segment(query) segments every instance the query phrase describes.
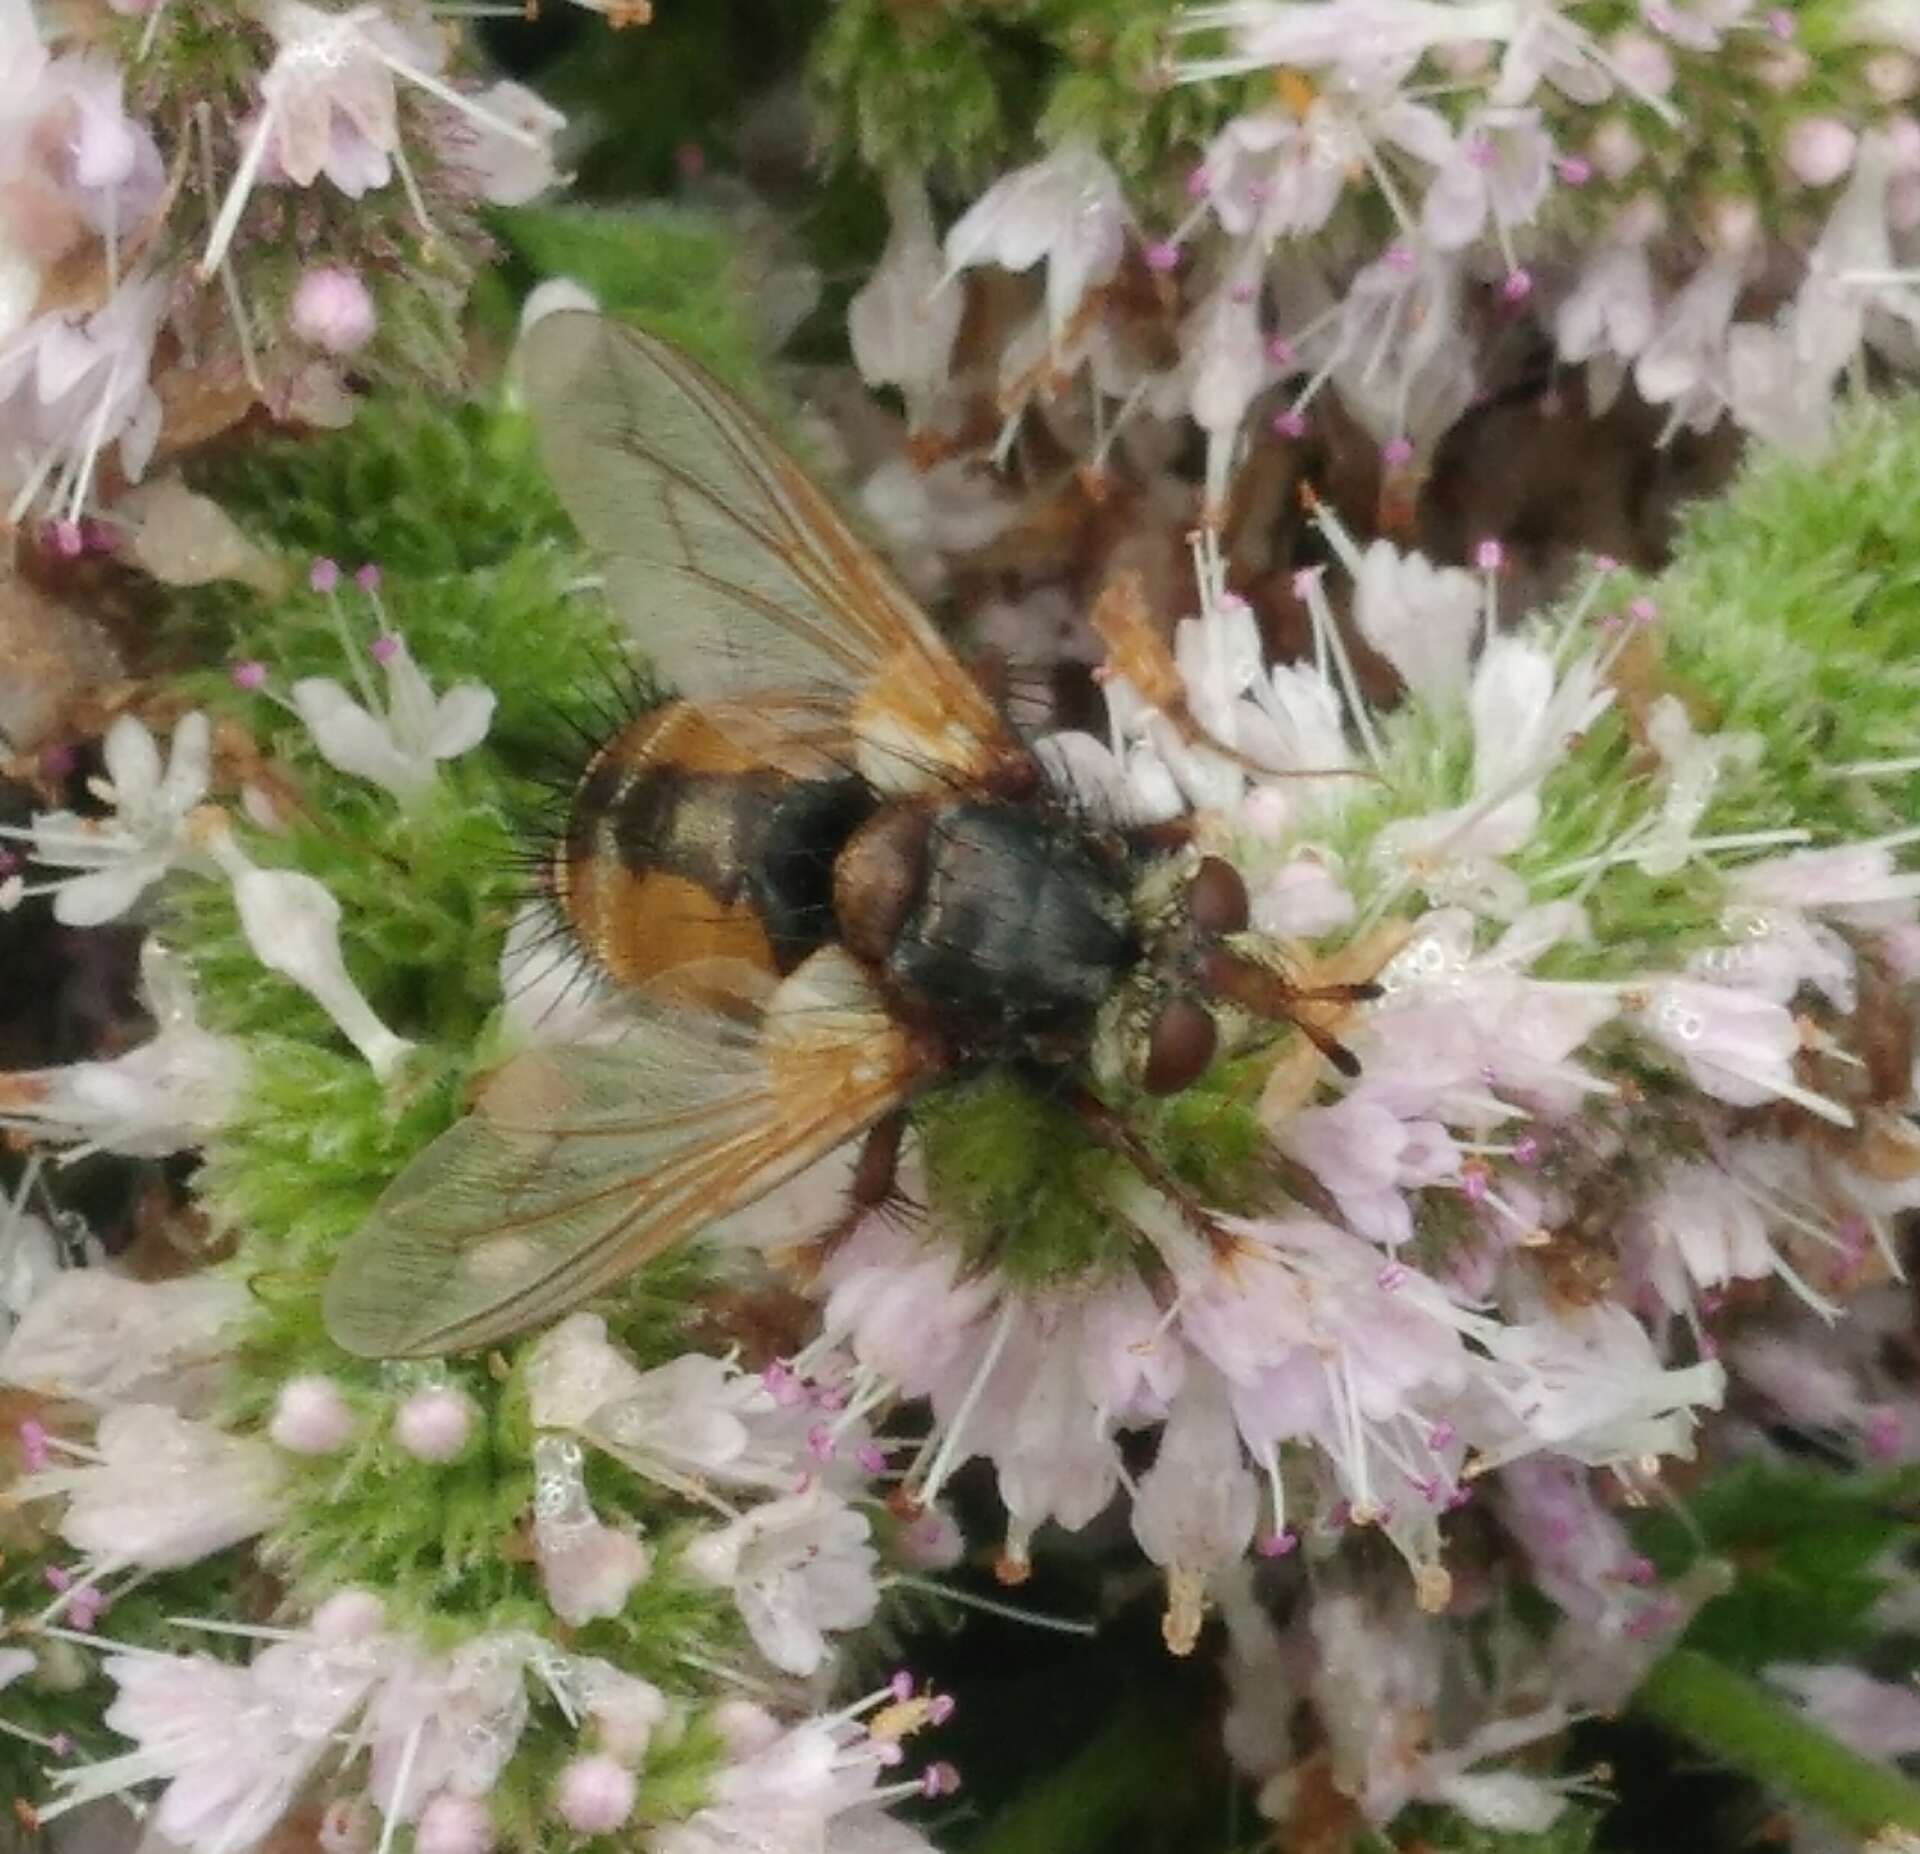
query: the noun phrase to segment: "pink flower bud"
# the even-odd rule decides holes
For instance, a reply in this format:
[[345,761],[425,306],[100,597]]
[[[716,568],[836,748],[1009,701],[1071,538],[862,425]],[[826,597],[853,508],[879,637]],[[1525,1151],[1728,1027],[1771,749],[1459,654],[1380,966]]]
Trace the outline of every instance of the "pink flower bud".
[[1179,246],[1175,242],[1162,240],[1148,244],[1143,250],[1143,258],[1149,270],[1159,273],[1168,273],[1177,268],[1180,260]]
[[1788,132],[1782,154],[1791,173],[1806,186],[1820,188],[1831,186],[1841,179],[1851,167],[1858,144],[1857,132],[1835,116],[1805,116],[1794,122]]
[[330,558],[320,557],[315,560],[310,568],[309,585],[314,592],[324,594],[332,591],[338,586],[341,576],[341,571],[337,563]]
[[366,562],[356,569],[354,575],[355,584],[364,592],[371,594],[379,589],[382,577],[380,568],[376,563]]
[[1588,145],[1588,153],[1595,167],[1608,180],[1617,183],[1625,179],[1640,163],[1644,156],[1644,147],[1639,137],[1626,121],[1618,117],[1611,117],[1598,124]]
[[1271,422],[1272,429],[1277,435],[1290,440],[1298,440],[1306,434],[1307,422],[1304,413],[1296,409],[1284,409],[1275,414]]
[[1383,460],[1390,468],[1401,469],[1411,463],[1415,455],[1415,448],[1411,440],[1403,435],[1389,441],[1382,449]]
[[295,287],[289,310],[289,324],[296,337],[328,353],[344,355],[358,350],[370,340],[377,327],[377,314],[371,294],[354,270],[324,265],[305,272]]
[[1497,538],[1486,538],[1477,543],[1474,552],[1475,565],[1483,572],[1496,573],[1504,568],[1506,557],[1503,544]]
[[229,669],[229,679],[236,688],[253,692],[265,686],[268,677],[267,666],[261,660],[251,659],[233,663]]
[[1672,57],[1666,46],[1650,36],[1632,31],[1623,31],[1615,36],[1608,47],[1610,57],[1630,89],[1652,96],[1664,96],[1672,89],[1675,79],[1675,69]]
[[476,1414],[473,1403],[464,1392],[452,1387],[435,1387],[413,1393],[397,1408],[393,1425],[394,1437],[402,1449],[422,1462],[443,1463],[453,1460],[464,1450],[471,1435]]
[[1879,102],[1890,105],[1910,99],[1920,87],[1920,65],[1911,57],[1899,51],[1887,50],[1870,57],[1862,69],[1868,89]]
[[337,1453],[351,1440],[355,1426],[354,1413],[338,1386],[325,1375],[307,1375],[288,1380],[280,1390],[268,1428],[269,1437],[279,1448],[301,1456],[323,1456]]
[[1577,188],[1586,186],[1593,178],[1593,167],[1590,161],[1584,157],[1576,155],[1560,156],[1555,161],[1556,172],[1564,185]]
[[488,1810],[480,1800],[448,1791],[433,1797],[422,1810],[415,1825],[414,1846],[417,1854],[487,1854],[493,1843],[493,1826]]
[[384,633],[369,642],[367,649],[373,660],[384,665],[392,661],[400,654],[401,642],[398,636],[388,633]]
[[1186,190],[1189,197],[1196,200],[1203,199],[1209,194],[1213,184],[1213,177],[1204,165],[1196,165],[1189,173],[1186,179]]
[[1801,88],[1812,74],[1813,66],[1808,54],[1797,45],[1778,44],[1757,59],[1754,65],[1755,74],[1762,85],[1777,95],[1787,95]]
[[1743,255],[1754,248],[1761,231],[1760,211],[1756,202],[1749,198],[1733,197],[1713,202],[1708,219],[1708,240],[1716,251],[1728,256]]
[[590,1755],[573,1760],[561,1772],[555,1787],[555,1806],[566,1827],[580,1834],[605,1834],[619,1828],[629,1819],[637,1799],[637,1782],[634,1774],[606,1755]]
[[385,1621],[385,1606],[377,1595],[364,1589],[348,1589],[337,1593],[320,1604],[311,1617],[310,1630],[317,1638],[328,1643],[346,1643],[367,1640],[380,1631]]
[[1507,303],[1517,305],[1527,300],[1531,294],[1534,286],[1531,273],[1524,268],[1516,268],[1508,273],[1502,283],[1502,296]]

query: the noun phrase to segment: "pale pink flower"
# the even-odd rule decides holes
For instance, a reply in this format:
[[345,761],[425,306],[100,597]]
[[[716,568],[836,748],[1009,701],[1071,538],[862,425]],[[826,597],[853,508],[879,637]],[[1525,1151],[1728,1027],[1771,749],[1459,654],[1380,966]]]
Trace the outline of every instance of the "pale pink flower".
[[366,345],[377,329],[377,315],[372,296],[356,271],[336,266],[320,266],[305,272],[297,283],[289,308],[289,326],[298,337],[332,354],[349,354]]
[[1197,81],[1275,66],[1314,69],[1334,66],[1358,82],[1371,83],[1409,72],[1423,54],[1442,46],[1499,37],[1511,16],[1506,5],[1442,4],[1437,0],[1348,0],[1336,6],[1321,0],[1222,0],[1186,9],[1180,20],[1183,31],[1228,31],[1233,48],[1223,56],[1184,60],[1174,67],[1178,81]]
[[681,1554],[686,1569],[706,1583],[729,1590],[756,1645],[774,1666],[794,1675],[812,1674],[829,1657],[828,1633],[860,1626],[871,1618],[880,1598],[867,1518],[817,1484],[806,1491],[750,1509],[738,1519],[695,1538]]
[[258,868],[244,853],[224,826],[211,834],[206,847],[232,881],[236,907],[246,942],[263,965],[305,991],[328,1015],[381,1080],[391,1079],[414,1046],[382,1023],[346,967],[340,941],[341,908],[336,898],[316,879],[298,871]]
[[0,1380],[51,1397],[105,1406],[128,1401],[173,1403],[203,1394],[208,1367],[229,1352],[254,1306],[243,1282],[209,1271],[161,1282],[140,1282],[101,1267],[63,1270],[35,1296],[0,1349]]
[[102,1665],[119,1690],[103,1717],[110,1728],[139,1742],[136,1750],[53,1776],[57,1802],[41,1812],[43,1820],[90,1801],[164,1781],[151,1826],[173,1846],[202,1854],[247,1849],[265,1837],[292,1807],[322,1763],[338,1756],[339,1736],[382,1669],[384,1649],[378,1641],[273,1643],[243,1667],[201,1656],[110,1655]]
[[1680,1059],[1694,1085],[1704,1093],[1736,1106],[1757,1106],[1773,1099],[1801,1097],[1792,1068],[1801,1043],[1798,1026],[1786,1006],[1728,987],[1673,976],[1648,987],[1641,1007],[1627,1013],[1624,1021]]
[[164,278],[143,274],[125,279],[101,307],[90,312],[54,311],[37,318],[0,344],[0,454],[5,457],[4,475],[14,490],[9,515],[15,522],[39,500],[73,522],[90,506],[98,459],[109,445],[117,445],[121,470],[130,483],[141,480],[159,434],[162,408],[150,381],[152,354],[166,308],[167,286]]
[[1259,1508],[1259,1485],[1246,1466],[1225,1382],[1216,1371],[1201,1369],[1190,1372],[1161,1435],[1154,1464],[1141,1476],[1132,1505],[1132,1526],[1145,1555],[1176,1577],[1197,1578],[1226,1569],[1243,1558],[1252,1542]]
[[1495,1506],[1501,1522],[1525,1552],[1535,1587],[1567,1615],[1607,1635],[1620,1635],[1651,1600],[1647,1592],[1655,1574],[1652,1564],[1637,1554],[1620,1519],[1596,1499],[1588,1474],[1571,1463],[1545,1454],[1509,1463],[1494,1480]]
[[361,4],[336,13],[298,0],[267,0],[260,13],[276,44],[275,57],[260,81],[260,108],[243,134],[241,158],[208,238],[199,269],[209,275],[221,265],[253,188],[270,171],[299,187],[311,186],[322,173],[351,199],[386,185],[405,160],[399,128],[395,80],[406,80],[494,134],[544,156],[553,131],[483,109],[440,78],[446,48],[430,24],[418,29],[394,20],[380,4]]
[[1484,1408],[1485,1434],[1509,1427],[1506,1440],[1481,1446],[1476,1464],[1484,1470],[1544,1450],[1593,1466],[1609,1466],[1664,1455],[1690,1455],[1697,1408],[1718,1408],[1724,1393],[1724,1369],[1714,1360],[1676,1368],[1662,1367],[1645,1331],[1626,1309],[1603,1301],[1554,1318],[1491,1325],[1478,1336],[1497,1367],[1486,1381],[1495,1396]]
[[1290,860],[1251,897],[1251,922],[1256,930],[1282,938],[1313,939],[1348,924],[1356,913],[1354,900],[1326,859],[1309,851]]
[[1407,1192],[1458,1176],[1461,1156],[1446,1128],[1431,1120],[1405,1119],[1369,1096],[1363,1086],[1332,1106],[1304,1109],[1294,1114],[1280,1127],[1280,1147],[1313,1172],[1334,1196],[1346,1221],[1360,1236],[1394,1249],[1413,1236],[1413,1211]]
[[1115,273],[1124,249],[1127,213],[1118,179],[1089,143],[1066,142],[1035,163],[1002,176],[947,232],[944,251],[951,272],[987,261],[1018,273],[1045,262],[1047,314],[1051,340],[1058,347],[1088,290],[1103,284]]
[[0,1124],[78,1155],[107,1150],[133,1156],[162,1156],[201,1144],[226,1123],[241,1095],[248,1067],[239,1043],[198,1026],[191,984],[182,964],[151,938],[141,953],[143,988],[156,1025],[155,1036],[120,1056],[43,1070],[18,1072],[0,1079]]
[[888,177],[886,188],[891,218],[891,232],[878,264],[847,307],[848,335],[856,365],[869,384],[897,386],[903,394],[911,422],[923,423],[948,380],[950,356],[964,309],[963,292],[942,286],[946,273],[925,190],[919,176],[897,172]]
[[314,677],[297,680],[289,691],[323,758],[338,770],[382,786],[402,803],[413,801],[433,785],[436,763],[465,755],[485,739],[497,701],[493,692],[478,682],[459,682],[439,696],[410,656],[403,637],[389,633],[379,659],[387,681],[384,703],[375,703],[363,683],[359,702],[334,678]]
[[1692,279],[1665,305],[1652,335],[1635,359],[1634,380],[1641,395],[1654,405],[1674,405],[1677,417],[1695,420],[1716,417],[1723,400],[1728,339],[1736,304],[1744,279],[1744,259],[1733,255],[1711,255]]
[[535,1557],[550,1605],[561,1622],[576,1628],[596,1619],[618,1615],[651,1566],[650,1553],[630,1530],[605,1524],[594,1511],[585,1489],[582,1450],[571,1438],[541,1436],[534,1444],[535,1491],[532,1534]]
[[282,1512],[284,1469],[275,1451],[266,1443],[187,1420],[163,1406],[130,1403],[107,1410],[98,1427],[94,1459],[44,1468],[19,1484],[18,1494],[29,1501],[62,1496],[67,1503],[55,1527],[61,1536],[100,1565],[171,1571],[189,1565],[273,1526]]
[[1469,658],[1482,618],[1482,589],[1471,574],[1456,568],[1436,568],[1419,552],[1403,552],[1384,540],[1376,540],[1360,555],[1354,568],[1353,617],[1364,640],[1388,659],[1411,694],[1429,702],[1455,699],[1467,690]]
[[1827,914],[1848,925],[1882,929],[1913,921],[1920,898],[1920,870],[1900,870],[1886,846],[1871,843],[1796,851],[1744,865],[1726,874],[1727,891],[1739,900],[1765,909],[1792,909]]
[[1532,221],[1552,186],[1552,142],[1536,109],[1493,106],[1468,116],[1447,160],[1437,169],[1426,197],[1423,218],[1425,232],[1441,250],[1455,251],[1477,240],[1490,222],[1502,239]]
[[414,1649],[386,1671],[368,1706],[363,1731],[372,1749],[366,1788],[383,1815],[405,1822],[415,1820],[429,1798],[444,1791],[479,1798],[490,1793],[517,1747],[530,1712],[524,1684],[526,1666],[544,1646],[537,1637],[517,1633],[483,1636],[467,1641],[447,1656],[434,1657]]
[[1910,1682],[1894,1683],[1873,1678],[1861,1670],[1840,1664],[1820,1665],[1776,1663],[1763,1669],[1766,1682],[1787,1692],[1819,1726],[1862,1755],[1887,1762],[1920,1754],[1920,1695]]
[[600,1316],[577,1312],[538,1340],[525,1366],[531,1418],[536,1428],[570,1433],[642,1475],[681,1492],[693,1492],[710,1480],[737,1487],[790,1492],[803,1472],[804,1440],[790,1434],[765,1380],[721,1359],[690,1353],[643,1372],[608,1339]]
[[449,139],[448,158],[468,173],[481,197],[493,205],[514,206],[529,204],[553,188],[562,179],[555,164],[554,143],[566,126],[566,118],[535,92],[511,80],[499,80],[473,98],[476,115],[461,124],[461,132]]
[[707,1803],[690,1817],[658,1830],[650,1840],[651,1854],[738,1854],[747,1849],[809,1850],[809,1854],[933,1854],[930,1846],[917,1833],[885,1818],[870,1799],[886,1764],[861,1726],[842,1717],[807,1721],[785,1732],[759,1708],[736,1708],[749,1714],[735,1724],[739,1750],[714,1776]]

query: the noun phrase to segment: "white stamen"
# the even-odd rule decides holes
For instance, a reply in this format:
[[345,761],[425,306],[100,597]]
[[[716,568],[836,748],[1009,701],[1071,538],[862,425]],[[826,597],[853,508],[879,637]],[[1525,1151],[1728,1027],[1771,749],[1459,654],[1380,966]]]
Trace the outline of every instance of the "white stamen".
[[1018,1310],[1018,1303],[1009,1297],[997,1318],[979,1365],[950,1422],[919,1492],[920,1499],[927,1505],[933,1502],[954,1464],[961,1437],[1009,1340]]

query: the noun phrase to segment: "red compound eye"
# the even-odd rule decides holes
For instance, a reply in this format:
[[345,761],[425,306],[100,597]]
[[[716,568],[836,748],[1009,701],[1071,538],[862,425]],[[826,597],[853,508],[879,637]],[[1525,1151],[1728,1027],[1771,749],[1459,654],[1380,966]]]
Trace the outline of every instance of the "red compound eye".
[[1181,1091],[1200,1078],[1212,1063],[1218,1041],[1218,1030],[1212,1014],[1202,1005],[1189,998],[1176,998],[1159,1008],[1151,1025],[1143,1084],[1148,1094],[1165,1095]]
[[1191,884],[1188,901],[1190,917],[1195,925],[1206,933],[1229,934],[1245,930],[1250,921],[1250,901],[1244,881],[1236,869],[1222,858],[1209,856],[1202,860]]

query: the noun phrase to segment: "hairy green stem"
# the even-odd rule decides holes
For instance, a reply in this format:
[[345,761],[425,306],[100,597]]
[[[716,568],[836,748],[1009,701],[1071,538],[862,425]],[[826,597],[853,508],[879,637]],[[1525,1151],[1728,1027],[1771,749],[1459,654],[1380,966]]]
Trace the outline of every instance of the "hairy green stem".
[[1869,1839],[1892,1827],[1920,1834],[1920,1788],[1893,1767],[1852,1751],[1753,1680],[1698,1651],[1680,1648],[1663,1657],[1637,1691],[1635,1709],[1745,1774],[1825,1813],[1835,1824]]

